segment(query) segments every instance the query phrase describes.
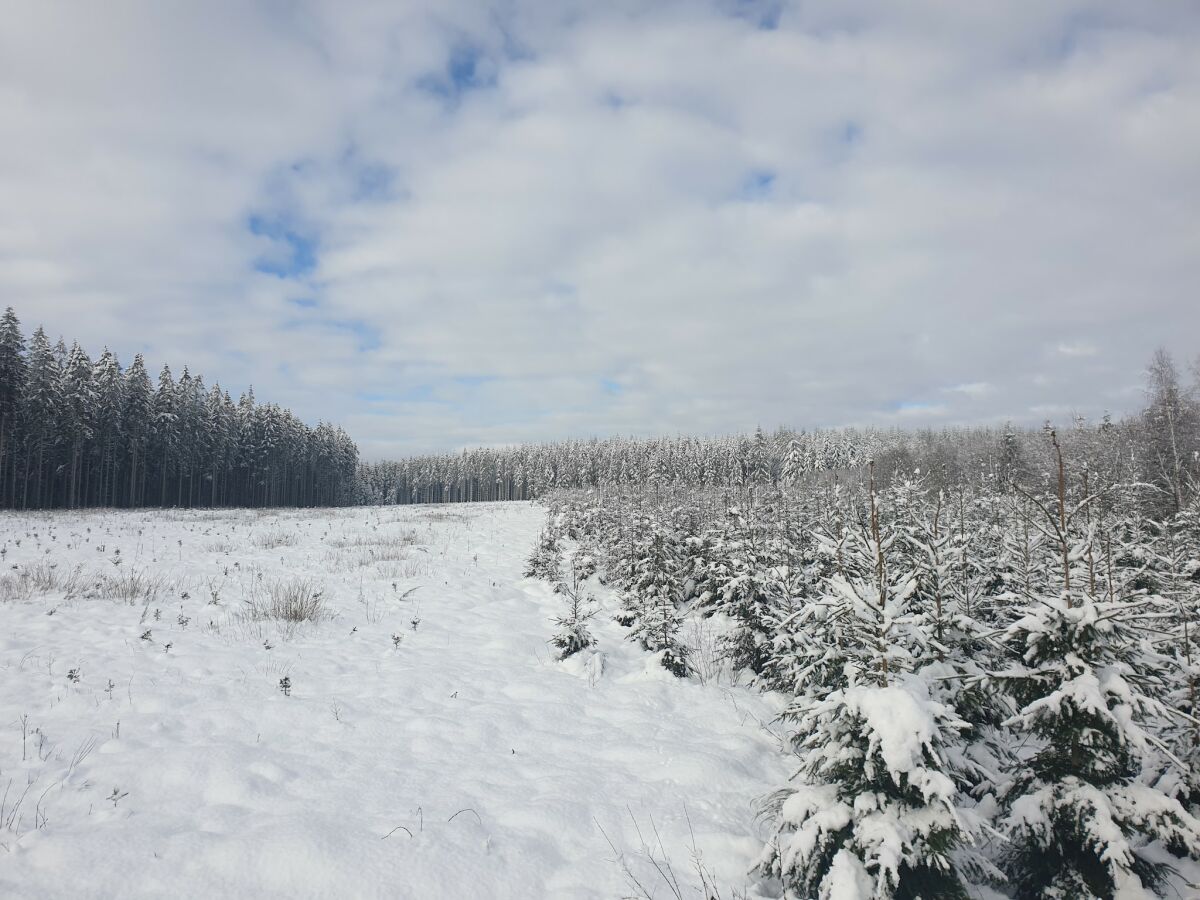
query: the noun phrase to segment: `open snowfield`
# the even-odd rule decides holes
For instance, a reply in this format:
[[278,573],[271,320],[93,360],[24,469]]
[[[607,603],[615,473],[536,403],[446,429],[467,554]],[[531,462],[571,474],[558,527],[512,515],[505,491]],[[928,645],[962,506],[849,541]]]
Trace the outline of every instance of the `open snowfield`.
[[[3,514],[0,528],[0,897],[637,897],[609,841],[653,897],[701,897],[692,843],[728,898],[750,886],[745,873],[761,845],[753,800],[786,780],[790,766],[771,730],[772,700],[721,679],[678,681],[652,663],[602,611],[593,624],[603,658],[555,662],[546,643],[562,603],[546,583],[523,579],[523,564],[546,518],[543,506],[510,504],[306,511],[157,511]],[[271,605],[304,599],[307,588],[329,614],[314,623],[271,618]],[[672,865],[678,894],[642,851],[643,840]],[[616,602],[597,586],[603,607]]]

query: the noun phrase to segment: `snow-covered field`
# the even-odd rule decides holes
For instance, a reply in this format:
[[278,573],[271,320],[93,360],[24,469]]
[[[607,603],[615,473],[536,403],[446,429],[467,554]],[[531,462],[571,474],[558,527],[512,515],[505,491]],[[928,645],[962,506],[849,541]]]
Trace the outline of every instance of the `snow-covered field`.
[[[546,643],[562,603],[546,583],[522,579],[523,564],[545,520],[544,507],[514,504],[309,511],[137,511],[2,515],[0,536],[0,897],[641,897],[630,873],[652,897],[701,897],[694,850],[727,898],[750,888],[745,872],[762,844],[753,801],[788,778],[790,765],[771,729],[772,700],[721,679],[678,681],[652,663],[603,612],[593,623],[602,658],[556,663]],[[271,605],[304,599],[306,589],[327,612],[319,621],[294,623],[270,617]],[[594,588],[605,607],[616,601]]]

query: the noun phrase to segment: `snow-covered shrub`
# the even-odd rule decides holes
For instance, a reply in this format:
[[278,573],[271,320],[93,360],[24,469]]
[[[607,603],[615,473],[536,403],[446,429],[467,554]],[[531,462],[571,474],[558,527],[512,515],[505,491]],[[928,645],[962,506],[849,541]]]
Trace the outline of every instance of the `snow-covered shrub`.
[[617,620],[631,628],[630,639],[639,641],[643,648],[653,653],[661,653],[661,664],[678,677],[688,675],[688,650],[680,638],[681,619],[678,609],[680,586],[678,578],[678,562],[672,537],[661,527],[644,521],[650,538],[636,547],[632,581],[624,596],[622,609]]
[[571,561],[571,566],[573,574],[582,581],[596,574],[598,568],[595,549],[586,544],[580,546],[573,555]]
[[1195,855],[1200,852],[1200,824],[1173,798],[1144,782],[1143,773],[1161,743],[1152,733],[1152,721],[1167,718],[1167,709],[1143,689],[1158,668],[1137,639],[1138,604],[1098,602],[1084,594],[1034,598],[1025,614],[1008,629],[1005,639],[1021,657],[1021,666],[1003,674],[1003,682],[1022,707],[1008,723],[1019,739],[1029,741],[1035,751],[1017,765],[1005,797],[1010,845],[1004,860],[1018,897],[1105,897],[1162,884],[1166,869],[1145,852],[1145,842],[1156,839]]
[[557,583],[561,578],[561,550],[557,534],[552,530],[548,529],[540,534],[538,541],[527,562],[525,576]]
[[774,796],[775,834],[758,860],[759,871],[780,879],[794,898],[964,898],[968,895],[951,857],[956,848],[973,841],[970,815],[956,810],[957,786],[948,771],[947,759],[961,742],[958,734],[968,726],[947,706],[930,700],[921,681],[910,680],[886,686],[858,684],[835,692],[812,705],[798,723],[801,784]]
[[690,673],[689,649],[680,638],[681,618],[672,599],[666,595],[660,594],[648,598],[642,610],[641,617],[632,630],[630,637],[638,640],[644,649],[659,654],[662,666],[677,677],[685,677]]
[[556,588],[557,592],[563,595],[567,610],[554,620],[558,630],[550,642],[554,646],[558,649],[558,659],[565,659],[595,644],[595,640],[587,626],[588,621],[594,617],[595,613],[592,597],[587,592],[576,569],[570,582],[560,582]]

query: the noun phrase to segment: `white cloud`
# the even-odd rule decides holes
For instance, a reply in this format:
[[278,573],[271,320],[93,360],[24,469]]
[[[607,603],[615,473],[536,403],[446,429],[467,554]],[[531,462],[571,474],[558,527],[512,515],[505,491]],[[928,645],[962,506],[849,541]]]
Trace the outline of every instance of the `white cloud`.
[[970,397],[979,397],[991,393],[994,389],[992,385],[986,382],[968,382],[949,387],[942,389],[947,393],[955,393]]
[[[0,148],[0,293],[26,321],[129,356],[137,350],[292,406],[301,416],[345,422],[369,454],[593,433],[717,432],[780,423],[804,426],[896,421],[991,421],[1003,411],[1054,407],[1098,413],[1161,342],[1192,355],[1181,336],[1198,333],[1195,209],[1200,207],[1200,61],[1197,18],[1180,9],[1056,2],[1029,8],[856,2],[786,5],[774,31],[702,4],[515,4],[247,3],[202,10],[135,2],[116,6],[15,5],[0,36],[0,112],[11,136]],[[311,244],[315,264],[285,279],[255,271],[255,264],[287,265],[296,245],[249,229],[255,214]],[[943,403],[903,408],[906,398],[937,394]],[[1087,332],[1088,342],[1046,337]]]
[[1089,357],[1096,356],[1100,350],[1094,345],[1084,341],[1078,341],[1076,342],[1064,342],[1057,345],[1056,349],[1059,354],[1069,357]]

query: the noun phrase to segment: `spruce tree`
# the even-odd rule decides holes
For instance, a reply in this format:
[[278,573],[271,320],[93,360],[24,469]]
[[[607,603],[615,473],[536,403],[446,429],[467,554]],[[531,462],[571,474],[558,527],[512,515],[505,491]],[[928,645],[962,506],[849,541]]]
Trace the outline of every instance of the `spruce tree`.
[[14,438],[20,418],[20,408],[25,396],[27,372],[24,339],[20,329],[20,324],[12,308],[8,307],[0,321],[0,506],[7,500],[12,504],[17,466],[13,449],[16,444]]
[[1177,800],[1147,783],[1163,743],[1155,734],[1155,723],[1169,718],[1168,710],[1153,694],[1167,675],[1162,660],[1146,646],[1147,620],[1156,618],[1156,600],[1137,595],[1099,601],[1091,560],[1095,534],[1088,508],[1095,496],[1070,496],[1062,448],[1054,430],[1049,431],[1056,492],[1046,502],[1027,495],[1040,516],[1032,520],[1047,537],[1047,549],[1060,566],[1047,593],[1027,595],[1023,613],[1004,633],[1005,642],[1019,662],[997,676],[1020,709],[1006,724],[1033,751],[1018,760],[1002,799],[1007,810],[1008,849],[1004,861],[1018,898],[1103,898],[1161,886],[1169,869],[1146,855],[1144,842],[1155,839],[1194,854],[1200,850],[1200,825]]
[[1010,845],[1005,862],[1018,898],[1105,898],[1124,891],[1161,886],[1167,870],[1144,852],[1144,841],[1157,839],[1195,855],[1200,849],[1200,825],[1178,801],[1144,782],[1142,776],[1158,745],[1150,722],[1168,717],[1167,710],[1141,687],[1156,668],[1143,652],[1138,639],[1138,606],[1122,602],[1102,604],[1081,591],[1037,598],[1023,615],[1004,636],[1021,660],[1021,668],[1005,673],[1002,679],[1022,708],[1008,723],[1020,740],[1029,741],[1036,750],[1017,765],[1005,797]]
[[665,530],[651,525],[649,539],[639,548],[640,552],[633,562],[633,579],[626,593],[627,601],[625,611],[630,620],[630,639],[638,641],[645,650],[661,655],[661,665],[677,677],[685,677],[689,672],[688,651],[679,638],[681,619],[678,609],[681,593],[675,549]]
[[61,370],[56,353],[40,326],[33,334],[30,345],[25,401],[22,405],[21,430],[25,436],[26,455],[25,468],[25,486],[21,502],[22,508],[31,505],[41,508],[54,505],[54,484],[52,476],[51,455],[55,450],[59,432],[59,423],[64,413],[61,397]]
[[562,660],[594,645],[595,639],[586,625],[595,615],[594,600],[587,592],[584,582],[585,577],[577,566],[573,566],[569,581],[560,582],[556,589],[563,597],[567,609],[554,620],[558,629],[551,641],[552,645],[558,649],[558,658]]
[[759,870],[779,878],[796,897],[967,897],[966,890],[953,858],[957,850],[972,843],[978,826],[971,813],[958,807],[959,790],[970,784],[962,733],[968,726],[950,706],[931,700],[926,682],[913,673],[931,643],[924,619],[911,608],[917,585],[912,572],[888,565],[896,554],[897,529],[882,524],[874,488],[873,469],[866,530],[849,527],[838,540],[822,539],[834,562],[821,599],[806,608],[822,610],[812,644],[820,644],[799,667],[807,673],[785,717],[796,725],[795,750],[801,755],[798,786],[778,792],[769,806],[775,814],[775,834],[758,861]]
[[143,502],[146,465],[146,449],[151,427],[152,395],[152,386],[141,354],[137,354],[125,375],[120,429],[125,439],[128,457],[128,481],[125,495],[127,506],[137,506]]

